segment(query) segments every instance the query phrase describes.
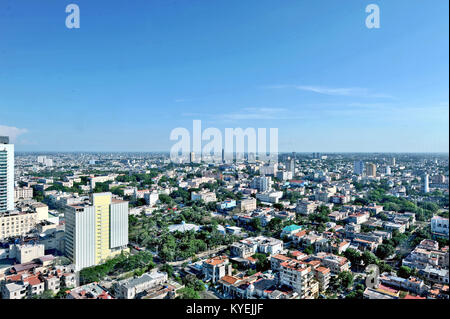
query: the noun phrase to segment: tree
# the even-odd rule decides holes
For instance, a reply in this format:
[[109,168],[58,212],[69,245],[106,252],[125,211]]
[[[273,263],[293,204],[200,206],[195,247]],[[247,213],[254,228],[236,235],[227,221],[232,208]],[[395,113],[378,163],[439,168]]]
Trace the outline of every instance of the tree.
[[367,251],[364,251],[361,257],[362,260],[365,266],[367,266],[371,264],[378,264],[378,262],[379,262],[377,258],[374,254],[369,251],[365,250]]
[[412,269],[406,266],[401,266],[398,271],[397,274],[399,277],[407,279],[408,278],[412,275]]
[[195,275],[189,274],[187,275],[186,275],[183,281],[186,287],[192,288],[195,292],[196,291],[200,292],[205,290],[205,287],[203,281],[199,280]]
[[275,208],[279,210],[282,210],[283,209],[283,205],[279,203],[276,203],[272,206]]
[[272,231],[277,231],[281,229],[282,221],[280,218],[276,217],[272,219],[268,222],[267,228]]
[[353,274],[349,271],[344,271],[340,273],[339,272],[338,278],[342,286],[346,288],[350,288],[353,284],[353,280],[354,280]]
[[253,229],[257,232],[261,232],[263,228],[261,222],[262,221],[258,218],[253,218],[251,221],[250,225],[251,225]]
[[264,271],[270,268],[270,262],[265,254],[261,253],[257,253],[253,255],[253,258],[257,259],[256,268],[259,271]]
[[344,256],[350,261],[352,265],[359,265],[361,260],[361,256],[360,252],[354,249],[350,248],[344,252]]
[[173,266],[167,263],[165,264],[161,267],[161,270],[167,273],[169,277],[172,277],[174,270],[173,271]]
[[314,253],[314,249],[312,245],[308,245],[308,246],[304,248],[304,253],[308,255],[310,255]]
[[178,292],[180,295],[180,299],[200,299],[200,297],[197,291],[196,292],[193,288],[187,287],[181,288],[183,289],[178,290]]
[[375,254],[377,254],[375,255],[381,259],[384,259],[390,256],[395,253],[395,249],[392,245],[388,244],[382,244],[378,246]]
[[364,285],[360,284],[357,284],[354,291],[350,292],[346,297],[346,299],[363,299],[363,296],[365,288]]
[[35,299],[53,299],[55,298],[55,294],[50,290],[44,290],[41,294],[38,295],[34,295],[30,298]]

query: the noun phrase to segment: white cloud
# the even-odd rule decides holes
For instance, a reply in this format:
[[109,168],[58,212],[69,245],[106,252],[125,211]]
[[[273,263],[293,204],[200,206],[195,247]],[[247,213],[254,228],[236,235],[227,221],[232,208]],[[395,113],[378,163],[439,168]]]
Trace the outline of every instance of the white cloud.
[[221,113],[217,114],[207,113],[182,113],[182,116],[189,117],[206,117],[217,120],[235,121],[240,120],[279,120],[294,119],[298,119],[298,117],[286,108],[257,107],[250,107],[246,108],[243,108],[239,110],[228,113]]
[[0,136],[9,136],[10,142],[12,143],[16,142],[18,137],[23,134],[27,133],[28,131],[27,129],[23,129],[15,127],[0,125]]
[[382,98],[392,98],[392,96],[384,94],[374,93],[370,92],[370,90],[366,88],[359,88],[355,87],[351,88],[333,88],[320,86],[302,85],[273,85],[266,88],[278,89],[287,88],[293,88],[298,90],[312,92],[325,95],[340,96],[352,96],[361,97]]
[[226,120],[272,120],[289,119],[293,119],[289,115],[287,109],[281,108],[245,108],[241,110],[236,112],[223,114],[219,114],[219,117]]

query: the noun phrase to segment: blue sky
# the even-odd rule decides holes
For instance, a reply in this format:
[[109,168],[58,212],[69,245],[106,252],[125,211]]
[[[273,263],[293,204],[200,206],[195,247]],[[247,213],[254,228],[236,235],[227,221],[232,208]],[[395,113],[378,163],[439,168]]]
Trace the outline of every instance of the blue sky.
[[[140,0],[128,1],[78,0],[1,0],[0,5],[0,134],[11,134],[18,151],[167,151],[175,143],[169,140],[170,131],[178,126],[192,130],[192,120],[201,119],[203,128],[248,127],[279,127],[279,151],[314,152],[448,152],[449,67],[448,0],[394,0],[385,1],[267,0]],[[79,4],[81,13],[81,29],[67,29],[65,7],[71,3]],[[381,14],[381,29],[367,29],[365,7],[371,3],[379,4]]]

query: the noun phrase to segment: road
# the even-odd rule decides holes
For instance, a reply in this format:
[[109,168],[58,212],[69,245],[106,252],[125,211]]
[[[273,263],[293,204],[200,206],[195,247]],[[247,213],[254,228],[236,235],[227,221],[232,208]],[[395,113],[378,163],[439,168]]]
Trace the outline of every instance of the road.
[[[208,250],[204,252],[199,253],[194,256],[199,259],[200,259],[212,254],[215,254],[226,249],[229,246],[223,245],[214,249]],[[187,259],[179,261],[171,262],[167,263],[173,266],[178,266],[186,262],[190,262],[194,257],[192,257]]]

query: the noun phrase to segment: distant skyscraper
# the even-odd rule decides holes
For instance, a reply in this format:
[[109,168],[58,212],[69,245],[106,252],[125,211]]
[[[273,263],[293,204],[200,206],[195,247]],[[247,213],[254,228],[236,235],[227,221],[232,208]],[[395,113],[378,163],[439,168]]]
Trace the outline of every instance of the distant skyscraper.
[[395,166],[396,164],[396,160],[394,156],[391,161],[392,166]]
[[194,152],[190,152],[190,162],[193,163],[195,162],[195,153]]
[[391,170],[390,166],[386,166],[385,169],[385,175],[391,175]]
[[9,137],[4,136],[0,136],[0,213],[14,210],[14,145],[9,143]]
[[428,193],[430,192],[429,185],[429,176],[426,172],[423,176],[423,191],[424,193]]
[[375,177],[376,175],[376,165],[372,163],[369,163],[366,168],[366,175],[368,176]]
[[360,160],[359,161],[355,161],[354,164],[354,174],[357,175],[362,175],[364,171],[364,162]]
[[287,162],[287,171],[291,172],[293,177],[295,176],[295,160],[296,159],[292,158]]
[[96,193],[92,195],[92,203],[88,204],[68,205],[65,211],[65,246],[66,254],[73,262],[77,271],[87,267],[97,265],[103,262],[108,258],[116,255],[127,248],[128,242],[128,202],[113,199],[111,193]]

